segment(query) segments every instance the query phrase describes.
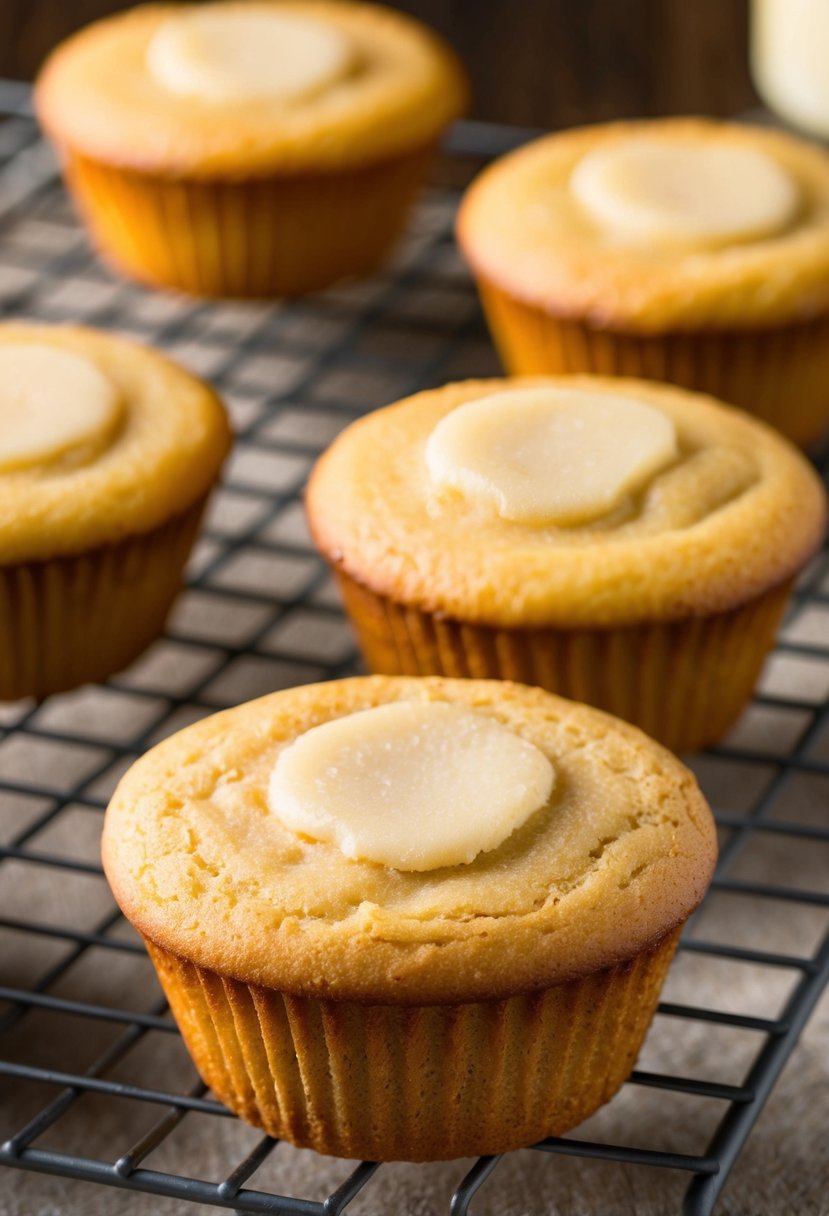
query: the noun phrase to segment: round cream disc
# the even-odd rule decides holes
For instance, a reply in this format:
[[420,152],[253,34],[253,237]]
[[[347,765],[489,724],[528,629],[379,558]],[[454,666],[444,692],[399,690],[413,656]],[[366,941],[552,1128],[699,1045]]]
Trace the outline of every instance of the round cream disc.
[[786,228],[800,207],[799,189],[787,171],[774,159],[758,149],[732,145],[632,137],[598,147],[583,157],[572,173],[570,183],[573,194],[595,222],[612,233],[636,243],[720,244],[762,238]]
[[278,11],[212,3],[203,7],[195,6],[161,22],[147,48],[147,64],[152,75],[161,86],[171,92],[216,104],[262,100],[298,101],[319,92],[342,78],[353,67],[353,51],[346,37],[332,25]]
[[98,446],[112,433],[121,416],[121,405],[116,388],[94,363],[72,352],[44,344],[0,345],[0,472],[8,472],[48,463],[75,449]]
[[673,421],[659,409],[625,396],[562,388],[522,388],[503,391],[459,406],[444,417],[433,430],[426,444],[425,457],[429,474],[437,491],[459,494],[467,500],[494,509],[503,519],[537,525],[564,526],[584,523],[608,513],[628,494],[642,487],[657,472],[677,457],[677,442]]
[[549,799],[554,783],[553,765],[538,748],[486,714],[443,702],[397,702],[344,716],[309,730],[280,752],[269,787],[269,808],[290,831],[337,845],[346,857],[374,862],[404,871],[421,871],[469,863],[479,854],[496,848]]

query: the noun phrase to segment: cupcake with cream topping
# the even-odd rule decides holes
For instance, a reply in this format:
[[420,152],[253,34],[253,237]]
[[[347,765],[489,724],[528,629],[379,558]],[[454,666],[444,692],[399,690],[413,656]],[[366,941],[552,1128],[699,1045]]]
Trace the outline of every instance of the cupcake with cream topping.
[[124,776],[107,811],[102,849],[107,876],[123,912],[143,936],[188,1048],[207,1085],[237,1113],[274,1136],[329,1154],[375,1160],[428,1160],[506,1151],[567,1130],[611,1097],[630,1072],[651,1018],[682,924],[704,895],[715,859],[714,823],[692,775],[665,750],[625,723],[534,689],[498,682],[374,677],[282,691],[203,720],[152,749]]
[[465,79],[451,51],[424,26],[391,10],[350,0],[225,0],[207,5],[150,4],[95,23],[57,47],[42,69],[36,87],[37,114],[62,157],[67,182],[102,253],[126,272],[145,281],[203,295],[246,296],[294,295],[320,288],[344,276],[370,271],[382,258],[402,228],[412,199],[425,179],[437,141],[465,104]]

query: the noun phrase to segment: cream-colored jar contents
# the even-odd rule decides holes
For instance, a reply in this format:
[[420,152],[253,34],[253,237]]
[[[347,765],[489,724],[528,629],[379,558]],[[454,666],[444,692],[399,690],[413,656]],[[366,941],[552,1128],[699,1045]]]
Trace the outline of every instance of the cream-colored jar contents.
[[469,863],[479,854],[496,848],[548,801],[556,778],[552,764],[538,748],[486,714],[443,702],[408,702],[402,701],[351,714],[308,730],[280,753],[270,780],[269,809],[293,832],[337,845],[347,857],[381,864],[403,871],[423,871]]
[[162,22],[148,45],[147,64],[156,81],[169,91],[216,104],[262,100],[300,101],[337,82],[353,68],[354,54],[347,38],[334,26],[276,11],[243,10],[234,5],[219,4],[193,8]]
[[825,0],[752,0],[752,71],[758,89],[768,104],[786,119],[809,132],[825,138],[829,135],[829,3]]
[[725,144],[697,144],[678,140],[633,138],[601,145],[583,157],[571,175],[570,186],[574,196],[595,222],[617,238],[639,244],[681,244],[701,247],[762,238],[785,228],[793,219],[800,205],[799,188],[786,170],[771,157],[756,149]]
[[0,472],[10,472],[45,464],[79,449],[94,451],[105,444],[119,423],[122,407],[116,388],[94,363],[79,355],[43,343],[0,346]]
[[445,416],[433,430],[426,444],[426,463],[432,482],[439,493],[460,493],[465,499],[492,507],[503,519],[538,525],[575,525],[603,516],[678,456],[674,422],[658,409],[627,397],[572,389],[532,388],[503,391],[462,405]]

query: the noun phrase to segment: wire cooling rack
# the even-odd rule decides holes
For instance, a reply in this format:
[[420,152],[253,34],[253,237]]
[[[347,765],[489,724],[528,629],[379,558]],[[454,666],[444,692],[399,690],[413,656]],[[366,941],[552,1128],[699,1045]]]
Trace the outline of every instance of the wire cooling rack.
[[[333,1216],[357,1198],[356,1210],[383,1211],[380,1183],[389,1166],[331,1162],[261,1137],[214,1101],[195,1077],[137,940],[112,903],[97,859],[101,814],[118,775],[152,742],[215,709],[287,685],[350,674],[358,664],[335,592],[304,531],[299,495],[313,457],[357,414],[443,380],[497,372],[472,289],[451,241],[456,192],[437,188],[422,202],[405,245],[379,277],[288,305],[204,304],[147,292],[109,274],[90,253],[26,107],[26,92],[0,84],[0,272],[0,305],[6,315],[110,327],[158,345],[215,382],[230,404],[238,442],[167,633],[134,667],[105,684],[46,701],[0,707],[0,1131],[0,1165],[246,1212]],[[615,1101],[574,1136],[548,1140],[520,1156],[546,1211],[557,1203],[563,1155],[579,1159],[574,1186],[587,1186],[597,1159],[627,1171],[652,1166],[678,1180],[671,1210],[708,1214],[829,977],[829,826],[829,556],[825,552],[805,575],[759,696],[729,743],[694,761],[717,811],[724,847],[712,891],[685,938],[640,1066]],[[442,1209],[455,1215],[502,1210],[497,1179],[517,1169],[514,1156],[457,1164]],[[514,131],[466,125],[455,133],[453,151],[485,155],[517,140]],[[191,1176],[187,1153],[208,1141],[228,1166],[212,1178]],[[669,1105],[686,1100],[692,1107],[665,1144]],[[413,1211],[429,1166],[412,1167]]]

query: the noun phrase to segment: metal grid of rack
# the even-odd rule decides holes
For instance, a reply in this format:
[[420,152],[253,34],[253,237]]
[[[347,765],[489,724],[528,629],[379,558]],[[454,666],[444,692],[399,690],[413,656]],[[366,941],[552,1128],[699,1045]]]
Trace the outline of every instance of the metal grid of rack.
[[[351,674],[358,662],[332,586],[306,539],[299,496],[312,459],[357,414],[443,380],[497,372],[472,289],[451,242],[455,192],[435,189],[423,202],[398,257],[379,277],[288,305],[206,304],[148,292],[110,275],[93,257],[58,182],[54,165],[26,111],[25,93],[0,85],[0,105],[11,115],[0,127],[0,305],[5,315],[110,327],[158,345],[212,380],[230,402],[237,446],[165,637],[129,670],[103,685],[47,701],[0,707],[0,1069],[1,1165],[243,1211],[300,1216],[334,1216],[359,1195],[368,1206],[384,1166],[349,1163],[334,1184],[318,1159],[324,1190],[314,1198],[281,1191],[280,1155],[286,1148],[245,1128],[203,1090],[187,1060],[173,1059],[179,1040],[137,941],[110,901],[97,856],[100,816],[119,773],[150,743],[209,712],[281,686]],[[829,798],[829,556],[825,552],[805,575],[759,697],[736,736],[695,763],[716,808],[724,843],[712,893],[682,942],[678,965],[695,964],[691,992],[706,993],[699,967],[725,965],[733,978],[742,966],[785,979],[773,1010],[669,997],[660,1006],[653,1033],[664,1032],[671,1050],[652,1068],[644,1060],[612,1107],[633,1093],[626,1125],[636,1129],[639,1095],[658,1091],[661,1102],[690,1097],[715,1110],[702,1147],[619,1144],[584,1132],[536,1145],[534,1160],[576,1156],[588,1172],[594,1159],[691,1175],[681,1207],[686,1214],[708,1214],[829,977],[829,893],[814,866],[795,864],[796,881],[777,877],[779,851],[829,849],[829,828],[818,812]],[[235,1146],[234,1127],[248,1134],[235,1162],[217,1179],[191,1178],[175,1156],[176,1136],[199,1118]],[[456,1216],[481,1209],[505,1159],[484,1158],[460,1170],[448,1208]],[[712,1042],[700,1076],[678,1075],[667,1065],[692,1029]],[[455,133],[453,149],[478,154],[511,142],[510,132],[466,127]],[[748,1039],[736,1077],[729,1074],[717,1033],[738,1031]],[[730,902],[725,924],[749,926],[741,941],[708,929],[707,911],[717,900]],[[759,841],[772,852],[756,865],[744,864]],[[121,1123],[100,1111],[128,1108],[132,1116]],[[791,919],[795,945],[777,948]],[[805,910],[811,920],[802,930],[791,910]],[[123,1125],[135,1129],[120,1141],[109,1130]]]

